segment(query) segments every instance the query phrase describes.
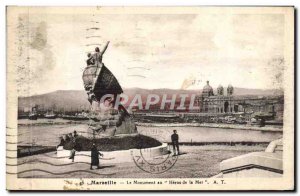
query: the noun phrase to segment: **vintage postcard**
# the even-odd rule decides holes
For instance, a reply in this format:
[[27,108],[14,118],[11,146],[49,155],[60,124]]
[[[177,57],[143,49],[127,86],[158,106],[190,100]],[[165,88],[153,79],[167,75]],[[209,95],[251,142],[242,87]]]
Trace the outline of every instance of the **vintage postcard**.
[[173,191],[180,190],[294,190],[294,140],[294,7],[35,7],[7,6],[7,88],[6,173],[8,190],[148,190],[152,191],[163,190]]

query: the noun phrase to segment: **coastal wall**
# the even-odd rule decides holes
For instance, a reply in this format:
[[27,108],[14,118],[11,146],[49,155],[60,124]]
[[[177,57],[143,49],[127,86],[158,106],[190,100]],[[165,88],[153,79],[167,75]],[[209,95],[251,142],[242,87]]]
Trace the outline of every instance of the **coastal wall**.
[[283,131],[283,127],[281,126],[266,126],[262,127],[249,125],[227,124],[217,123],[143,123],[137,122],[136,124],[137,126],[154,127],[204,127],[215,128],[234,129],[250,130],[261,131],[266,131],[281,132]]

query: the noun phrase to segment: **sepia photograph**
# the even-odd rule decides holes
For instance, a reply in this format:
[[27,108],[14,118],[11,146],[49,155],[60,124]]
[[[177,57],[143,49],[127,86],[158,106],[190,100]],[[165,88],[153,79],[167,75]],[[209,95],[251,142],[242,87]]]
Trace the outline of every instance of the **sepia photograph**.
[[7,110],[6,145],[6,177],[8,190],[200,190],[294,190],[294,7],[135,7],[50,7],[8,6],[6,15],[7,47]]

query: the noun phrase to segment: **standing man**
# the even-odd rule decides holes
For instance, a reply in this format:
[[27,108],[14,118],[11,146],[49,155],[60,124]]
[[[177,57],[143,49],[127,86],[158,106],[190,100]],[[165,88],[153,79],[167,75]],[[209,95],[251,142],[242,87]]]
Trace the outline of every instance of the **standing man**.
[[74,160],[76,152],[74,145],[73,143],[73,147],[71,151],[70,150],[70,155],[69,159],[73,160],[71,161],[74,162]]
[[179,137],[176,130],[173,130],[174,133],[171,135],[171,137],[173,148],[174,155],[176,155],[176,154],[175,145],[177,149],[177,155],[179,155],[179,147],[178,143]]
[[96,146],[94,142],[91,150],[91,164],[90,168],[91,170],[93,169],[92,166],[97,166],[97,169],[100,169],[99,160],[99,155],[102,156],[104,155],[98,151]]
[[60,146],[64,146],[65,144],[65,140],[61,135],[60,138],[59,136],[60,142],[57,146],[57,148]]

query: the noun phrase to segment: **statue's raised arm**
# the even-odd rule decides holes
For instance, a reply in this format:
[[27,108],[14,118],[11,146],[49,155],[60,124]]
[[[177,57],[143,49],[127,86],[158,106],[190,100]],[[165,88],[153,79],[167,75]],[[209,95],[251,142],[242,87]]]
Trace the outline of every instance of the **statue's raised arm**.
[[106,45],[104,47],[101,52],[101,55],[103,55],[108,47],[108,46],[110,42],[111,41],[107,41]]
[[100,51],[100,50],[97,46],[95,49],[95,53],[94,53],[92,58],[95,63],[95,66],[100,67],[98,66],[102,66],[102,61],[103,55],[107,48],[109,43],[109,40],[104,47],[102,51]]

